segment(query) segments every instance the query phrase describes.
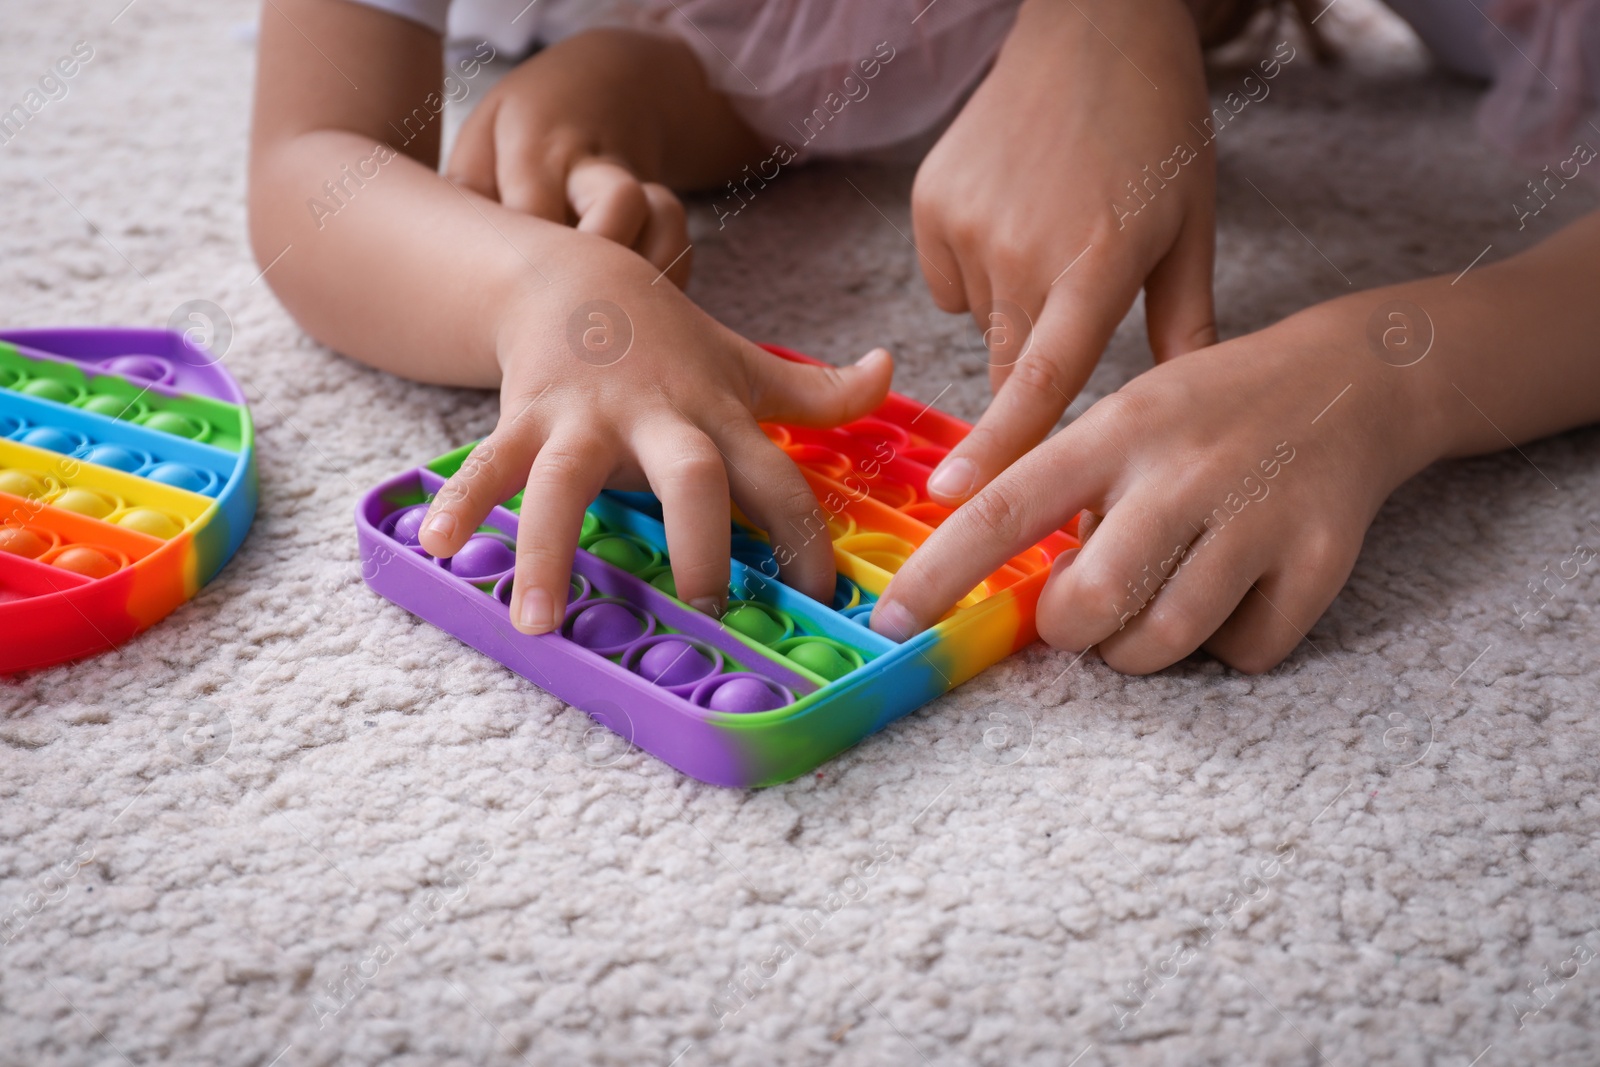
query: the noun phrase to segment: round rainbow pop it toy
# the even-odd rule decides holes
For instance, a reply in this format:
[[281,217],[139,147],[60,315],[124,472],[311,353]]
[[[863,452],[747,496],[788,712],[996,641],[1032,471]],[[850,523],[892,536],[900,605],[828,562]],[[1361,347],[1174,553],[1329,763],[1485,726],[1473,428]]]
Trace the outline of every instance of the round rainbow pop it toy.
[[0,332],[0,661],[0,674],[41,667],[114,648],[161,619],[203,587],[236,552],[254,517],[258,492],[252,424],[242,391],[213,355],[174,331],[83,327]]

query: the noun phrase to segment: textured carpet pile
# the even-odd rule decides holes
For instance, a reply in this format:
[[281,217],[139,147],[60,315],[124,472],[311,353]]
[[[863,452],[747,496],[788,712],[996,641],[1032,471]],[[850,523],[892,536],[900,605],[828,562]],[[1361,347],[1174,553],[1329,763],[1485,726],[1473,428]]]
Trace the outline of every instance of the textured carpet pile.
[[[96,323],[160,325],[186,300],[212,300],[232,322],[226,364],[246,388],[260,429],[261,514],[237,559],[189,605],[113,654],[0,683],[0,1064],[964,1064],[1592,1065],[1600,1060],[1597,568],[1584,569],[1532,618],[1528,591],[1584,546],[1600,546],[1600,432],[1579,432],[1496,456],[1436,466],[1401,489],[1378,517],[1350,584],[1288,663],[1261,678],[1240,677],[1202,656],[1143,680],[1034,646],[799,781],[753,794],[704,786],[591,733],[589,719],[364,589],[350,511],[365,487],[490,429],[493,395],[415,385],[360,366],[307,340],[272,298],[246,248],[243,175],[252,71],[251,4],[108,0],[49,5],[3,0],[0,111],[19,101],[80,40],[94,56],[0,151],[0,320],[8,326]],[[1325,20],[1351,57],[1337,69],[1296,61],[1221,136],[1218,300],[1230,335],[1345,291],[1507,255],[1595,205],[1574,185],[1519,233],[1513,204],[1532,175],[1479,142],[1471,120],[1478,89],[1432,72],[1408,34],[1371,6],[1349,0]],[[746,334],[842,361],[883,342],[900,357],[899,389],[973,419],[989,397],[971,326],[932,307],[907,240],[910,167],[857,164],[796,170],[719,232],[705,203],[695,207],[697,299]],[[1137,315],[1124,324],[1087,395],[1112,391],[1149,361]],[[1219,97],[1242,72],[1214,72]]]

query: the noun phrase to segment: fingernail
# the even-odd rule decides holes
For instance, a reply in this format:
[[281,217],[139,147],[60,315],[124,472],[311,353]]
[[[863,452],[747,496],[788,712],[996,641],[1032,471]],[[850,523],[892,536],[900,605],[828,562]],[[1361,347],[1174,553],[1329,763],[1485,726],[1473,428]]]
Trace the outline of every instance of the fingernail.
[[456,520],[453,514],[446,511],[435,512],[427,521],[423,532],[437,535],[444,538],[449,538],[454,532],[456,528]]
[[965,499],[970,492],[977,476],[977,469],[970,460],[963,458],[945,459],[928,479],[927,488],[930,495],[950,499]]
[[915,624],[910,612],[896,601],[880,601],[873,610],[870,620],[872,630],[897,642],[903,642],[912,635]]
[[718,597],[699,597],[689,601],[690,605],[703,614],[715,619],[720,619],[724,612],[723,601]]
[[549,632],[554,629],[554,603],[549,593],[540,587],[526,590],[521,599],[517,626],[525,631],[537,634]]
[[871,350],[856,361],[856,366],[862,366],[881,354],[887,354],[887,349],[880,347]]

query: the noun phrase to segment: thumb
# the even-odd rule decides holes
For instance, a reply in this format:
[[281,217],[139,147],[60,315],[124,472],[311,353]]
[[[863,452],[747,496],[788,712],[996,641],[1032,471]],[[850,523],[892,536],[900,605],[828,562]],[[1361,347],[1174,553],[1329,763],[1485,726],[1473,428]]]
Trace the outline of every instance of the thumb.
[[775,421],[807,426],[830,427],[853,421],[876,409],[886,397],[893,371],[893,360],[886,348],[875,348],[852,365],[842,368],[787,360],[752,347],[748,356],[752,377],[751,411],[759,421]]
[[1146,280],[1146,312],[1148,337],[1156,363],[1215,344],[1218,339],[1213,297],[1214,226],[1210,213],[1192,214],[1186,219],[1176,241]]

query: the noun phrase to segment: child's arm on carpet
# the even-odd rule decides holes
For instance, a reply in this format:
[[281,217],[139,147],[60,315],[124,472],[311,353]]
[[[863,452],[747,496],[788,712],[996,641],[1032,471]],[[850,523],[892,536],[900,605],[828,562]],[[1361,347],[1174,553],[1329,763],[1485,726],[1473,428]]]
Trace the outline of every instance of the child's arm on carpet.
[[1003,561],[1085,509],[1099,520],[1076,558],[1062,557],[1041,594],[1037,616],[1041,637],[1064,650],[1097,647],[1107,664],[1132,674],[1159,670],[1201,647],[1241,671],[1266,671],[1290,653],[1344,585],[1377,509],[1398,485],[1437,459],[1495,451],[1600,419],[1600,215],[1598,211],[1520,255],[1454,279],[1434,278],[1351,295],[1309,309],[1265,330],[1162,364],[1130,382],[999,476],[937,529],[894,578],[872,617],[873,628],[900,638],[923,628]]
[[[642,256],[608,238],[517,211],[439,175],[437,101],[443,82],[440,38],[418,25],[346,0],[272,0],[263,6],[250,176],[250,237],[264,277],[301,324],[321,341],[373,366],[426,382],[500,388],[502,410],[497,428],[436,500],[423,540],[429,551],[445,557],[457,550],[491,507],[525,486],[512,617],[525,632],[546,632],[559,623],[582,512],[602,485],[653,489],[662,497],[677,587],[685,600],[715,610],[727,593],[729,495],[781,545],[817,506],[797,468],[760,432],[756,418],[818,424],[847,421],[874,408],[887,391],[891,360],[881,351],[842,371],[801,365],[770,356],[706,316]],[[831,596],[834,579],[830,546],[814,539],[777,552],[787,582],[821,599]],[[426,106],[436,121],[401,130],[406,118]]]

